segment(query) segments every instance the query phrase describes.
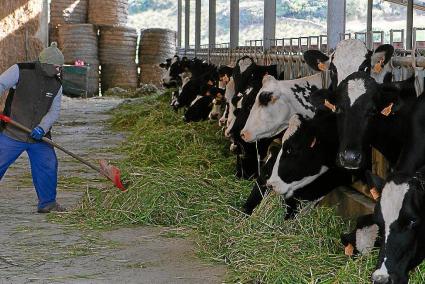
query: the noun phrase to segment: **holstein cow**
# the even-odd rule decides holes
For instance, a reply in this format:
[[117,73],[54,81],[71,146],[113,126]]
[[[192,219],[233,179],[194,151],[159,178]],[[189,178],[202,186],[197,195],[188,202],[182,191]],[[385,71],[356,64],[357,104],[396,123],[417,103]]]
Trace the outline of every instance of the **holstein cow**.
[[314,201],[319,199],[338,186],[351,184],[351,173],[344,169],[335,166],[335,162],[338,146],[338,137],[336,131],[336,118],[334,114],[320,113],[312,119],[305,118],[300,115],[294,115],[290,118],[288,128],[284,133],[282,140],[282,145],[277,157],[270,177],[267,181],[267,185],[273,188],[274,191],[283,196],[287,205],[286,219],[295,215],[300,200]]
[[304,58],[307,64],[315,70],[318,71],[330,70],[334,90],[345,78],[357,71],[364,71],[371,75],[378,83],[390,82],[392,75],[391,76],[392,67],[390,63],[391,58],[394,52],[393,46],[386,44],[380,46],[373,52],[368,50],[363,42],[355,39],[347,39],[339,42],[330,57],[317,50],[309,50],[304,53]]
[[[228,102],[227,101],[225,96],[218,95],[213,101],[213,107],[209,115],[209,119],[212,120],[216,120],[223,116],[226,110]],[[225,66],[221,66],[218,68],[219,82],[219,87],[223,89],[227,89],[226,87],[232,78],[233,68],[228,66],[223,65]]]
[[425,243],[423,240],[425,236],[425,212],[424,208],[425,202],[425,167],[421,167],[411,178],[404,182],[398,184],[393,180],[388,181],[383,188],[381,197],[375,208],[374,218],[380,229],[382,239],[380,249],[378,262],[375,270],[372,275],[372,280],[376,283],[382,284],[387,283],[408,283],[408,273],[414,268],[422,262],[425,257]]
[[310,102],[310,95],[322,87],[322,75],[319,73],[314,75],[294,80],[280,81],[269,75],[264,76],[262,87],[259,91],[245,125],[241,132],[242,139],[246,142],[258,141],[258,139],[272,137],[281,132],[288,127],[288,120],[293,114],[298,113],[308,117],[313,117],[314,113],[314,109]]
[[233,74],[234,86],[235,94],[231,100],[231,105],[229,108],[229,113],[227,125],[228,126],[225,132],[226,137],[231,138],[233,147],[238,156],[238,169],[237,174],[245,178],[256,177],[259,175],[259,170],[261,166],[261,161],[266,157],[268,148],[273,138],[258,142],[257,144],[249,144],[243,141],[240,136],[240,131],[244,126],[248,117],[256,96],[262,85],[262,80],[264,76],[268,74],[277,76],[277,65],[267,66],[260,66],[255,64],[252,58],[245,56],[237,61]]
[[352,256],[360,254],[367,254],[371,252],[373,248],[380,246],[379,228],[377,224],[375,223],[373,214],[367,214],[369,215],[360,216],[356,221],[356,225],[355,229],[351,232],[346,234],[341,234],[341,241],[345,248],[345,254],[348,256]]
[[182,90],[175,101],[172,102],[172,107],[176,110],[182,107],[189,107],[191,103],[201,92],[202,87],[206,85],[213,87],[218,79],[218,75],[217,71],[216,66],[209,64],[197,62],[191,67],[192,78],[182,87]]
[[365,72],[357,72],[345,78],[334,92],[322,91],[315,93],[311,101],[320,108],[327,106],[337,113],[339,138],[340,142],[337,162],[343,167],[351,169],[358,169],[363,167],[365,162],[365,148],[371,145],[380,151],[394,166],[394,171],[400,177],[410,177],[425,161],[425,135],[425,97],[421,96],[417,98],[414,86],[414,78],[405,81],[379,84]]
[[189,122],[194,121],[194,122],[208,119],[208,117],[213,107],[215,100],[223,98],[225,90],[216,87],[212,87],[205,91],[206,92],[202,96],[198,96],[191,104],[185,113],[184,118],[184,122]]

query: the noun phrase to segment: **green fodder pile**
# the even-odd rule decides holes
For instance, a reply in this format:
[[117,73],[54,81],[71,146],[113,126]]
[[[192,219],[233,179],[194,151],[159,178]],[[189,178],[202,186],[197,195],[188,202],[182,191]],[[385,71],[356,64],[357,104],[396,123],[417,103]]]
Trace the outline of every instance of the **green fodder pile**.
[[[370,283],[370,277],[376,262],[376,252],[369,256],[350,259],[343,255],[343,249],[339,239],[340,234],[348,230],[349,225],[336,215],[331,208],[304,206],[297,218],[289,221],[283,221],[284,208],[279,197],[270,193],[250,218],[239,211],[249,193],[253,182],[236,179],[233,174],[235,169],[234,156],[229,154],[228,145],[216,123],[205,122],[188,124],[182,121],[182,114],[173,112],[169,106],[169,95],[154,95],[121,107],[114,111],[113,125],[116,129],[129,131],[131,135],[119,150],[124,157],[119,167],[124,171],[124,179],[131,182],[126,194],[113,189],[102,192],[94,190],[87,193],[79,209],[66,216],[66,220],[87,228],[107,228],[111,226],[137,224],[160,225],[186,229],[192,232],[199,247],[199,254],[204,258],[229,265],[228,283]],[[411,283],[424,283],[424,274],[418,270]]]

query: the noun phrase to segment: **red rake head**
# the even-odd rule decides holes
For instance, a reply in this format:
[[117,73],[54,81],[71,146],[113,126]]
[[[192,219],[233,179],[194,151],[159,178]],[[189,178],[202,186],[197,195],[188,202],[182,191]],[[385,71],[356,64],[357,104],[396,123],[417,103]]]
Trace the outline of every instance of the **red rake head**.
[[124,192],[126,192],[127,191],[121,181],[120,176],[120,171],[117,167],[107,164],[109,163],[105,160],[101,160],[99,161],[100,165],[100,168],[103,175],[112,181],[117,188]]

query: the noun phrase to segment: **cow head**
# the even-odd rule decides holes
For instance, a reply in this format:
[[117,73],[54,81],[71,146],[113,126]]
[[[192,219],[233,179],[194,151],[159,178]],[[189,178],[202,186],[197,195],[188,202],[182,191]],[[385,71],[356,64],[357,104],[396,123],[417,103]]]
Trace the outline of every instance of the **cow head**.
[[210,120],[217,120],[223,115],[226,105],[226,100],[224,95],[225,91],[225,90],[217,88],[214,88],[218,90],[217,91],[215,95],[213,95],[214,98],[212,104],[212,108],[208,116]]
[[400,108],[399,90],[390,84],[386,85],[380,85],[365,72],[355,72],[344,79],[335,91],[330,91],[322,90],[313,94],[312,101],[319,109],[328,108],[337,113],[339,140],[339,153],[337,159],[337,163],[341,166],[348,169],[359,169],[365,164],[365,150],[371,142],[371,134],[369,128],[376,120],[392,114]]
[[388,78],[388,75],[391,71],[391,67],[389,63],[395,49],[390,45],[386,44],[379,47],[373,52],[369,51],[363,42],[353,39],[347,39],[339,42],[336,47],[334,53],[328,56],[317,50],[309,50],[304,53],[304,58],[307,64],[315,70],[318,71],[324,71],[329,70],[331,73],[331,77],[335,87],[346,78],[353,73],[357,71],[364,71],[369,73],[376,81],[380,83],[384,82],[384,78]]
[[223,65],[218,68],[218,72],[219,80],[222,85],[222,87],[224,87],[228,84],[233,73],[233,68],[225,65]]
[[[312,120],[308,120],[297,114],[290,118],[288,127],[283,136],[282,141],[282,146],[279,153],[273,168],[271,176],[267,182],[277,193],[284,195],[285,199],[292,197],[296,190],[310,183],[329,169],[324,164],[328,155],[323,151],[317,150],[321,145],[316,136],[316,132],[312,124]],[[335,140],[337,140],[335,134]]]
[[179,56],[175,55],[173,58],[169,59],[166,60],[166,63],[161,63],[160,66],[161,67],[167,70],[166,71],[162,79],[163,85],[163,86],[167,88],[176,87],[180,85],[181,85],[181,79],[180,74],[182,73],[181,64],[182,61],[180,60]]
[[[262,138],[271,137],[282,131],[288,126],[288,121],[291,115],[297,112],[309,116],[313,116],[314,110],[309,101],[309,97],[311,93],[317,90],[316,86],[311,84],[307,81],[290,84],[294,81],[278,81],[273,76],[267,75],[263,77],[262,87],[259,91],[244,128],[242,129],[241,134],[242,139],[247,142],[255,141]],[[294,103],[296,97],[297,103]],[[303,106],[298,108],[298,105]]]
[[422,168],[415,176],[406,182],[397,183],[396,179],[388,181],[383,189],[381,198],[375,209],[375,219],[382,233],[382,238],[378,262],[375,270],[372,275],[372,280],[376,283],[408,283],[408,272],[420,264],[425,257],[425,244],[423,241],[425,234],[425,211],[422,204],[425,204],[424,169]]

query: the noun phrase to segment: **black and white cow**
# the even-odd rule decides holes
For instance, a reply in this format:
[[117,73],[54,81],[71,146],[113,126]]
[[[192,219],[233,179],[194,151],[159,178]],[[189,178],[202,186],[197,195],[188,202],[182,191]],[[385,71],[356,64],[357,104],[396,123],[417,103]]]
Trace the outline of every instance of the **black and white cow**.
[[[222,96],[218,95],[213,101],[213,107],[209,115],[209,119],[212,120],[216,120],[220,118],[222,118],[228,107],[228,103],[226,99],[226,96]],[[223,89],[227,89],[227,86],[232,78],[233,70],[233,68],[228,66],[223,65],[218,68],[219,82],[219,87]],[[220,123],[224,125],[224,122],[223,121]]]
[[299,200],[304,200],[313,201],[319,199],[338,186],[351,184],[351,173],[344,169],[339,168],[335,164],[335,159],[338,147],[338,137],[336,129],[336,118],[334,114],[327,114],[321,112],[312,119],[305,118],[299,115],[294,115],[290,118],[288,128],[284,133],[282,140],[282,145],[277,157],[270,177],[267,182],[268,186],[272,187],[274,191],[283,196],[287,205],[287,217],[292,217],[296,212]]
[[352,232],[341,235],[341,241],[345,248],[345,254],[348,256],[352,256],[360,254],[364,255],[370,253],[372,249],[380,246],[379,228],[374,219],[374,215],[372,214],[362,216],[358,217],[356,221],[356,226]]
[[181,91],[175,101],[172,102],[172,107],[176,110],[182,107],[189,107],[192,101],[200,94],[202,89],[205,85],[214,86],[218,80],[218,75],[216,66],[200,62],[198,60],[190,66],[190,71],[192,76],[188,82],[183,86]]
[[334,52],[329,56],[328,56],[317,50],[309,50],[304,53],[304,58],[307,64],[315,70],[318,71],[330,70],[333,88],[336,88],[343,80],[356,71],[365,71],[379,83],[387,82],[391,81],[392,75],[391,76],[392,68],[390,61],[394,51],[393,45],[385,44],[380,46],[373,52],[368,50],[363,42],[355,39],[349,39],[338,42]]
[[314,75],[294,80],[280,81],[269,75],[264,76],[262,87],[259,91],[244,127],[241,132],[242,139],[246,142],[252,142],[264,138],[272,137],[281,132],[288,127],[288,121],[291,116],[297,113],[307,117],[313,117],[314,113],[314,108],[310,102],[310,95],[322,87],[322,75],[319,73]]
[[381,235],[381,243],[378,262],[375,270],[372,275],[372,280],[376,283],[382,284],[389,283],[408,283],[408,273],[425,259],[425,241],[424,243],[425,231],[425,167],[421,167],[411,178],[402,183],[397,183],[390,179],[383,188],[381,197],[375,208],[374,220],[380,229]]
[[190,106],[186,111],[184,117],[185,122],[195,122],[208,119],[210,113],[213,107],[215,101],[219,98],[223,98],[225,90],[215,87],[211,87],[205,91],[205,93],[201,92],[202,94],[193,101]]
[[379,84],[365,72],[355,72],[342,81],[335,92],[320,91],[313,96],[312,101],[315,105],[323,108],[325,104],[334,110],[338,117],[338,130],[340,143],[337,162],[343,167],[351,169],[362,168],[367,160],[365,156],[366,148],[371,145],[380,151],[389,161],[398,175],[409,177],[425,162],[425,137],[425,98],[416,96],[414,85],[414,78],[405,81]]

